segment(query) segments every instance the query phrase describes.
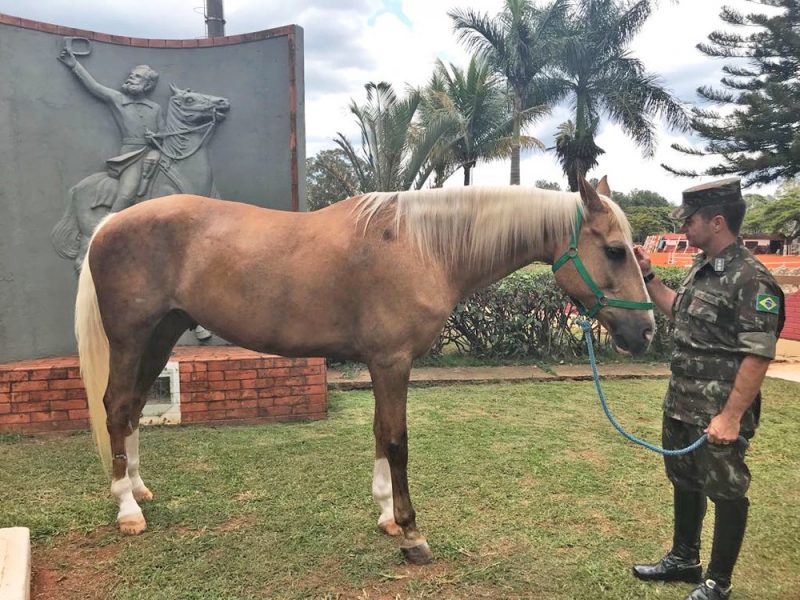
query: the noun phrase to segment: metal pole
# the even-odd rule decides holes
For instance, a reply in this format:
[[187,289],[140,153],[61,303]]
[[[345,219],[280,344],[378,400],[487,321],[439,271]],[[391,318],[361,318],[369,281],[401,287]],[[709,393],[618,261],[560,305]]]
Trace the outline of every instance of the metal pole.
[[225,22],[223,10],[223,0],[206,0],[206,16],[205,16],[207,31],[207,37],[220,37],[225,36]]

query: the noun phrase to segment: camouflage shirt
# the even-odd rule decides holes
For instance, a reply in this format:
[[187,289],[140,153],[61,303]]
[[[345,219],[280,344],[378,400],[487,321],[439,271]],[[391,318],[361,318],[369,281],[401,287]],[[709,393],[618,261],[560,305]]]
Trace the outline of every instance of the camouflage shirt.
[[[743,357],[750,354],[774,359],[777,339],[783,322],[784,311],[783,292],[767,270],[741,243],[737,242],[729,246],[716,258],[708,259],[702,253],[697,256],[689,273],[680,286],[672,309],[674,324],[673,334],[674,348],[671,361],[671,377],[664,403],[664,415],[689,423],[705,426],[721,411],[731,391]],[[754,431],[759,421],[760,396],[742,418],[741,431]]]

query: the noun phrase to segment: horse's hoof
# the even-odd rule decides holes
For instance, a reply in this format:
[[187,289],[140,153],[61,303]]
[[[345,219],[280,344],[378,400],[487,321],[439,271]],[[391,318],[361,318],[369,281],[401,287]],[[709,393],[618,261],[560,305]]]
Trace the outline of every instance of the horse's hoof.
[[141,489],[133,491],[133,496],[137,503],[148,502],[153,500],[154,496],[152,492],[146,487],[141,488]]
[[390,536],[399,536],[403,534],[402,528],[396,524],[395,520],[388,520],[378,524],[379,528],[386,534]]
[[420,565],[428,564],[432,562],[433,556],[427,542],[424,541],[417,545],[409,547],[401,547],[402,552],[406,561],[411,564]]
[[141,513],[137,515],[129,515],[118,520],[118,524],[120,532],[125,535],[136,535],[145,531],[147,527],[146,521]]

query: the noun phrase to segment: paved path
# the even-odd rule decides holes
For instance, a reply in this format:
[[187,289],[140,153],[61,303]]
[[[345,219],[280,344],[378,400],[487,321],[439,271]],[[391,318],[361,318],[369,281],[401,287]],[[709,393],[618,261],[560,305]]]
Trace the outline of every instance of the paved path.
[[[424,386],[463,383],[493,383],[507,381],[539,381],[588,380],[592,378],[591,369],[587,359],[587,364],[556,365],[546,370],[533,366],[467,367],[439,368],[426,367],[412,369],[411,385]],[[600,364],[598,368],[602,379],[621,379],[663,377],[669,377],[669,368],[667,363],[616,363],[612,364]],[[776,359],[770,366],[767,376],[800,382],[800,342],[779,340]],[[371,383],[368,372],[365,367],[354,372],[337,368],[330,368],[327,375],[329,389],[370,389]]]

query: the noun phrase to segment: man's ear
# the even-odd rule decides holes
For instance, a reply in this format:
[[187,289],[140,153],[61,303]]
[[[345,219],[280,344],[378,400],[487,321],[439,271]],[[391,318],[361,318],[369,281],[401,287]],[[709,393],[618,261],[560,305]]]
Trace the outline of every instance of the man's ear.
[[597,193],[605,196],[611,198],[611,191],[605,174],[598,183],[596,189]]
[[590,213],[598,213],[607,212],[608,209],[596,191],[592,187],[584,177],[581,177],[579,181],[580,194],[584,204]]

